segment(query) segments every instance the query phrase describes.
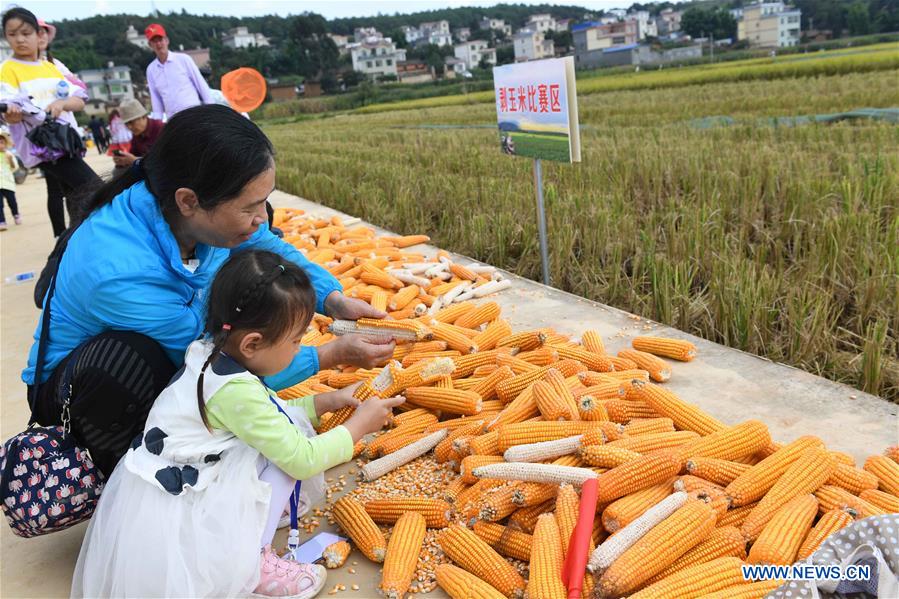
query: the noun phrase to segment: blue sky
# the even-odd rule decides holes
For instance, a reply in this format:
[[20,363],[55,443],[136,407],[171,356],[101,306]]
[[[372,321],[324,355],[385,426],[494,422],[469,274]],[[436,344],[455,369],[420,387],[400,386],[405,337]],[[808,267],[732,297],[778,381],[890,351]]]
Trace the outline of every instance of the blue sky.
[[[311,2],[288,0],[238,0],[198,1],[186,0],[179,1],[163,0],[15,0],[16,4],[24,6],[48,21],[82,18],[99,14],[110,14],[125,13],[146,15],[155,7],[162,12],[179,11],[183,8],[192,13],[234,16],[258,16],[268,14],[284,15],[312,11],[330,18],[400,13],[451,7],[470,6],[490,6],[498,3],[473,0],[444,0],[436,1],[404,0],[380,1],[338,0]],[[551,4],[572,4],[585,6],[589,9],[598,9],[629,6],[633,0],[602,0],[582,1],[570,0],[562,1],[546,0]],[[523,1],[524,5],[541,3]],[[3,0],[4,7],[13,3]]]

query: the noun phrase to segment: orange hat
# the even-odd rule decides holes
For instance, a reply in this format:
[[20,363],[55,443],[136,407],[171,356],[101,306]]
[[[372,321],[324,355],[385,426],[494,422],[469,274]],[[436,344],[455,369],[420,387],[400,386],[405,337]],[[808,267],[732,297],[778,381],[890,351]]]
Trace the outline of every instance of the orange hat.
[[231,107],[239,112],[249,112],[259,107],[266,98],[266,80],[257,70],[247,67],[242,67],[222,75],[221,81],[221,90]]
[[147,40],[151,40],[155,37],[166,37],[166,32],[164,28],[161,24],[156,23],[152,23],[146,27],[145,31],[145,35]]

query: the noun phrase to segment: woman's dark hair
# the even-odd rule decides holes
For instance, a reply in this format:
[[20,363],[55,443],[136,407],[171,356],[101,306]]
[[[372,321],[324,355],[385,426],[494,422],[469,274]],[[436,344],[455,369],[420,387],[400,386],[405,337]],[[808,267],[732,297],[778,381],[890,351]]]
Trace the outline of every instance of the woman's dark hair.
[[112,109],[109,114],[110,121],[111,119],[119,117],[120,113],[117,109]]
[[36,32],[39,31],[38,18],[30,11],[21,7],[13,7],[3,13],[2,20],[2,27],[5,35],[6,26],[9,20],[14,19],[18,19],[33,27]]
[[195,191],[201,208],[208,210],[239,195],[246,184],[273,166],[274,151],[271,142],[256,125],[230,108],[220,105],[202,105],[179,112],[166,123],[160,136],[137,168],[132,168],[99,188],[84,204],[82,220],[95,210],[111,202],[117,195],[143,179],[155,197],[163,214],[169,217],[177,212],[175,191],[181,187]]
[[215,362],[230,335],[236,331],[253,331],[261,333],[267,344],[277,343],[297,328],[307,326],[315,311],[315,291],[306,273],[298,266],[274,253],[260,250],[247,250],[235,254],[220,268],[212,284],[208,298],[205,333],[213,341],[213,349],[198,378],[197,389],[198,405],[203,422],[208,427],[203,390],[204,374],[207,368]]

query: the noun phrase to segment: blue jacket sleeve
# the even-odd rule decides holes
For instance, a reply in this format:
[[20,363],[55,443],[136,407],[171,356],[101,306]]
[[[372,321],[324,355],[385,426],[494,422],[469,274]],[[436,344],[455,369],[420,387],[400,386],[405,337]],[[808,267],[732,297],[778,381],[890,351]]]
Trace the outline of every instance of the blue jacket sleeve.
[[272,233],[269,229],[267,223],[263,223],[259,230],[245,243],[237,247],[233,251],[249,249],[267,250],[278,254],[300,266],[310,278],[316,293],[316,311],[325,315],[324,301],[331,292],[336,291],[343,292],[338,280],[325,269],[309,260],[299,251]]
[[279,391],[294,385],[316,374],[319,370],[319,362],[316,348],[311,346],[302,346],[300,350],[295,357],[289,366],[280,372],[274,375],[265,377],[264,381],[267,386],[275,391]]

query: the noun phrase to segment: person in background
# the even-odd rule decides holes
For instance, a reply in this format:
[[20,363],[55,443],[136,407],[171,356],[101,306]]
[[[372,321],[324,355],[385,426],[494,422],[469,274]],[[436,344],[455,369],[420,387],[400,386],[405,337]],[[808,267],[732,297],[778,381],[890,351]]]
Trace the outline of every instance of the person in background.
[[90,129],[99,154],[103,154],[106,150],[105,139],[102,120],[98,119],[97,115],[93,115],[88,123]]
[[146,75],[151,97],[153,118],[160,120],[169,119],[179,111],[202,104],[211,104],[215,103],[210,93],[210,89],[193,60],[186,54],[169,51],[169,39],[162,25],[155,23],[145,28],[145,35],[151,48],[156,55],[156,59],[147,67]]
[[49,116],[74,128],[78,127],[72,112],[82,110],[87,94],[84,88],[69,80],[56,64],[40,60],[42,43],[48,43],[49,25],[41,26],[36,16],[25,8],[14,7],[3,13],[2,24],[4,34],[14,54],[0,65],[0,101],[8,103],[7,112],[3,115],[10,128],[11,135],[25,168],[41,167],[50,185],[58,185],[62,192],[48,197],[48,211],[55,236],[60,235],[66,227],[62,204],[63,195],[75,197],[76,192],[102,182],[95,172],[86,164],[81,156],[64,156],[52,162],[44,162],[32,152],[33,146],[26,136],[29,128],[25,121],[25,115],[16,103],[23,97],[30,97],[33,104],[47,112]]
[[109,154],[115,156],[117,152],[129,152],[131,146],[132,134],[125,125],[118,109],[113,109],[109,115],[109,127],[111,136],[108,151]]
[[162,132],[164,125],[162,121],[148,117],[147,110],[141,102],[135,99],[130,99],[122,102],[119,108],[119,113],[124,124],[128,128],[132,135],[130,151],[120,151],[113,156],[116,167],[113,173],[114,178],[120,174],[137,160],[147,154]]
[[6,230],[7,226],[3,206],[3,199],[8,203],[16,225],[22,224],[15,195],[16,185],[13,172],[14,173],[18,165],[15,157],[10,150],[11,144],[11,137],[5,132],[0,132],[0,197],[0,231]]

